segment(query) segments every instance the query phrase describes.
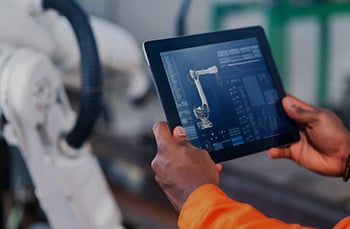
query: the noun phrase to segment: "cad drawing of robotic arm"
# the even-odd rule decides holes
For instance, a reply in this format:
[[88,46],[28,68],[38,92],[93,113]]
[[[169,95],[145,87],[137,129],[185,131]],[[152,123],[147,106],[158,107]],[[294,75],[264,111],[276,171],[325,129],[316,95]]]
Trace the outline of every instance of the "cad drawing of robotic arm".
[[215,65],[206,69],[194,70],[190,69],[189,72],[190,76],[193,80],[196,86],[199,95],[201,100],[201,105],[196,106],[192,109],[194,113],[196,118],[200,120],[197,124],[198,128],[203,130],[209,128],[213,127],[212,123],[209,119],[209,113],[210,111],[207,99],[205,93],[201,84],[200,79],[202,76],[215,74],[216,78],[216,79],[221,85],[221,81],[218,74],[218,69]]

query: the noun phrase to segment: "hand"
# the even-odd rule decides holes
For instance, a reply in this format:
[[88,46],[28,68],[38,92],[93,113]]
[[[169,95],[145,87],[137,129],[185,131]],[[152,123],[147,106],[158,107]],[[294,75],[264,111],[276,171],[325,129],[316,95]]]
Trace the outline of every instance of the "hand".
[[223,167],[219,164],[217,166],[211,159],[207,151],[194,147],[188,140],[182,127],[176,127],[174,130],[172,135],[166,122],[160,122],[153,125],[153,130],[157,145],[157,155],[153,160],[151,166],[155,173],[155,178],[157,182],[163,190],[176,210],[180,211],[187,198],[195,189],[204,184],[210,184],[219,185],[219,173]]
[[285,111],[290,118],[296,121],[299,126],[301,140],[285,148],[271,148],[268,153],[271,158],[290,158],[300,165],[310,170],[323,175],[332,176],[341,176],[344,171],[347,158],[350,152],[350,143],[349,134],[341,121],[334,113],[329,110],[319,108],[301,101],[289,95],[282,100],[282,103]]

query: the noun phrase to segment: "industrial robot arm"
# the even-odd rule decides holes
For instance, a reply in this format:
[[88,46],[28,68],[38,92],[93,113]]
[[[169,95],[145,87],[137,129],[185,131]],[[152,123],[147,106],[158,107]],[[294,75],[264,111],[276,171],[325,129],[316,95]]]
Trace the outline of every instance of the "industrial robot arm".
[[4,127],[4,135],[8,143],[18,147],[26,163],[35,187],[35,192],[52,228],[68,228],[72,229],[85,228],[101,228],[105,229],[114,228],[121,228],[122,217],[114,198],[110,192],[97,160],[92,154],[89,144],[85,142],[81,147],[75,148],[69,145],[66,140],[66,135],[72,128],[76,118],[67,99],[59,73],[47,56],[31,49],[14,49],[4,46],[0,46],[0,106],[7,122]]
[[190,76],[194,81],[199,95],[201,100],[201,105],[196,106],[192,109],[194,113],[196,118],[200,120],[197,124],[199,129],[205,129],[213,127],[212,123],[209,119],[209,114],[210,110],[209,108],[207,99],[200,81],[200,77],[205,75],[214,74],[216,77],[218,82],[220,82],[220,79],[218,73],[218,68],[214,66],[207,68],[208,69],[195,70],[190,69],[189,72]]
[[[0,37],[0,113],[6,121],[2,129],[6,140],[19,148],[24,158],[35,187],[36,194],[44,210],[52,228],[62,229],[99,228],[103,229],[122,228],[122,217],[119,209],[110,191],[97,160],[92,154],[90,145],[86,141],[93,127],[100,108],[101,93],[100,70],[96,46],[91,38],[92,32],[83,13],[73,1],[69,0],[29,1],[38,9],[58,9],[74,23],[78,20],[85,31],[75,31],[80,48],[83,78],[81,105],[79,114],[77,118],[71,107],[65,93],[59,66],[51,61],[54,52],[50,35],[41,27],[36,26],[34,21],[27,21],[27,25],[31,27],[27,32],[36,32],[43,36],[36,39],[24,39],[18,37],[22,28],[18,27],[16,31],[18,40],[4,37]],[[15,1],[3,1],[9,8],[4,9],[15,9]],[[65,10],[77,9],[69,16]],[[0,29],[6,27],[5,23],[1,23]],[[22,19],[27,18],[28,14],[23,14]],[[24,9],[18,7],[20,13]]]
[[[80,52],[78,48],[76,38],[70,24],[66,18],[59,15],[57,11],[51,10],[43,10],[37,6],[41,4],[42,0],[0,0],[2,6],[0,9],[0,42],[8,43],[15,47],[29,47],[47,54],[60,69],[67,71],[79,66],[80,60]],[[126,74],[129,78],[129,83],[127,89],[127,96],[133,101],[138,99],[146,94],[150,86],[149,79],[144,70],[143,57],[139,45],[131,34],[120,26],[97,17],[88,16],[95,36],[98,49],[98,53],[103,66]]]

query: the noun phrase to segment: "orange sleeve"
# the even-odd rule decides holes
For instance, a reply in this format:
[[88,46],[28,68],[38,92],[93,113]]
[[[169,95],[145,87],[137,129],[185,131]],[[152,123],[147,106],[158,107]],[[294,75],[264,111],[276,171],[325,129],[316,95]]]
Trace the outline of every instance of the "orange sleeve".
[[[281,221],[266,216],[248,204],[240,203],[230,198],[217,186],[211,184],[207,184],[198,188],[189,196],[180,213],[178,223],[179,228],[191,229],[192,228],[229,228],[248,229],[252,228],[254,229],[258,228],[281,229],[292,229],[311,228],[309,227],[305,227],[295,224],[287,224]],[[336,229],[346,228],[344,227],[340,227]]]
[[350,217],[347,217],[345,218],[339,222],[339,223],[335,225],[334,229],[349,229],[350,227]]

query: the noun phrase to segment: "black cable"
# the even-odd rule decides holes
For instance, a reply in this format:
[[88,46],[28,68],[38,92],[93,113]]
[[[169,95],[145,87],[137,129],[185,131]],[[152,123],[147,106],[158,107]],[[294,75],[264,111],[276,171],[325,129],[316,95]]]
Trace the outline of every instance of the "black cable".
[[5,191],[9,189],[10,183],[10,153],[8,149],[8,145],[6,143],[4,139],[0,139],[0,229],[5,228],[5,222],[6,220],[4,208],[5,207],[4,202],[4,197]]
[[188,13],[191,1],[192,0],[183,0],[181,4],[177,19],[176,20],[176,35],[179,36],[185,35],[187,33],[186,28],[187,15]]
[[88,17],[82,9],[72,0],[43,0],[43,5],[44,9],[54,9],[56,10],[68,19],[76,35],[79,46],[81,58],[82,84],[80,100],[80,108],[76,122],[71,132],[67,134],[66,140],[69,145],[75,148],[79,148],[92,132],[95,123],[100,113],[102,104],[102,92],[101,65],[99,59],[96,42],[94,36]]

